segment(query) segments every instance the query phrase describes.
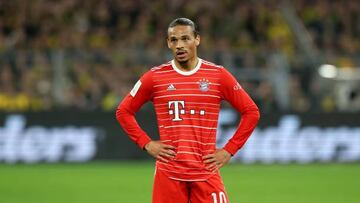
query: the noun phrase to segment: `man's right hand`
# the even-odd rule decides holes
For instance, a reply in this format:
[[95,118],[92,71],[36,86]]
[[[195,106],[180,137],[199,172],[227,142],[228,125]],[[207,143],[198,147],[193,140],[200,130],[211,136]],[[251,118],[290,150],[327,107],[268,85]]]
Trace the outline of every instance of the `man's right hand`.
[[151,141],[144,146],[145,150],[152,156],[157,159],[168,163],[169,159],[174,159],[176,155],[174,146],[164,144],[160,141]]

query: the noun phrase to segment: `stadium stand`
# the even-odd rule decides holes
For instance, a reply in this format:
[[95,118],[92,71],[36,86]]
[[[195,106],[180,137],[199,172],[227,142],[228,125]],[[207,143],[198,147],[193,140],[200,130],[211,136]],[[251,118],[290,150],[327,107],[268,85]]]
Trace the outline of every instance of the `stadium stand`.
[[[325,112],[349,110],[341,107],[334,92],[330,90],[324,91],[322,79],[317,76],[317,67],[325,63],[348,69],[359,69],[360,59],[360,5],[360,1],[296,0],[290,5],[285,5],[279,1],[210,1],[202,0],[191,2],[184,0],[162,0],[154,1],[136,0],[108,1],[100,0],[67,0],[47,1],[39,0],[29,1],[14,0],[0,2],[0,111],[39,111],[59,109],[100,110],[108,111],[113,110],[121,99],[131,88],[141,74],[147,69],[171,59],[165,43],[167,25],[174,17],[185,16],[195,20],[199,24],[201,35],[200,57],[224,65],[237,76],[239,80],[259,105],[262,112],[285,111],[303,112],[312,110]],[[308,34],[311,40],[314,61],[309,60],[309,52],[304,52],[303,45],[294,31],[295,25],[286,14],[290,9],[304,28],[303,36]],[[360,110],[360,92],[354,84],[349,94],[351,110]]]

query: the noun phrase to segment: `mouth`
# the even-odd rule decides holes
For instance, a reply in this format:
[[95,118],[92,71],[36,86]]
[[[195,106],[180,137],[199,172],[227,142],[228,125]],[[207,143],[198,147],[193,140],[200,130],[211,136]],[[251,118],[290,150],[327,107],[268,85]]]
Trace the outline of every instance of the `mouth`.
[[185,51],[178,51],[177,50],[176,55],[178,58],[182,58],[186,57],[187,52]]

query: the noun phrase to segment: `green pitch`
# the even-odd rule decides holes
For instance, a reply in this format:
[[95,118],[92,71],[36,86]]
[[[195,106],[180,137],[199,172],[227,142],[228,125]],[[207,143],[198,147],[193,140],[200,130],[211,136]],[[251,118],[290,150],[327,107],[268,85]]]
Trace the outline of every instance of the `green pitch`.
[[[105,163],[34,165],[0,165],[0,203],[144,203],[151,202],[151,189],[154,170],[153,163],[146,162],[134,163]],[[247,165],[231,164],[222,169],[225,184],[232,203],[360,203],[360,164],[348,164],[340,165],[336,164],[316,165]]]

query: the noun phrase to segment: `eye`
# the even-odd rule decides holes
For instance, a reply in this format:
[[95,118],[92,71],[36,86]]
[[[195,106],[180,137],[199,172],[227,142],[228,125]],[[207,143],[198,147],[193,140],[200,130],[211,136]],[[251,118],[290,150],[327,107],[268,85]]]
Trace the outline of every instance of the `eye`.
[[183,41],[187,41],[191,39],[187,36],[183,37],[182,38]]
[[178,40],[176,38],[172,38],[171,37],[170,42],[176,42]]

